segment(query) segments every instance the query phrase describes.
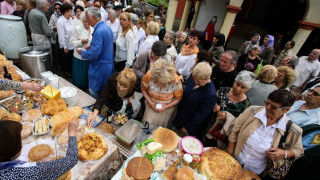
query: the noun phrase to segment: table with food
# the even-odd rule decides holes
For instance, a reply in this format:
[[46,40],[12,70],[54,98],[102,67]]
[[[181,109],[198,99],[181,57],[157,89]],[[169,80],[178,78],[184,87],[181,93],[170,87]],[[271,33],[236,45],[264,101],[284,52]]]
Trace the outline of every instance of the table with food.
[[[13,80],[21,82],[26,82],[39,83],[45,87],[39,92],[28,90],[17,91],[11,90],[7,91],[3,90],[0,91],[0,120],[10,120],[20,122],[22,125],[21,139],[22,137],[22,146],[21,155],[16,159],[28,162],[46,162],[66,156],[68,145],[68,125],[71,120],[76,119],[80,122],[76,134],[78,150],[78,163],[69,171],[58,178],[61,179],[111,179],[121,166],[123,162],[123,158],[116,144],[112,142],[115,137],[112,133],[114,126],[107,124],[100,124],[95,128],[88,128],[86,124],[86,118],[91,112],[87,107],[93,104],[96,100],[61,77],[58,78],[58,83],[52,84],[48,84],[45,78],[31,78],[9,61],[0,60],[1,71],[5,65]],[[7,72],[0,71],[2,75]]]

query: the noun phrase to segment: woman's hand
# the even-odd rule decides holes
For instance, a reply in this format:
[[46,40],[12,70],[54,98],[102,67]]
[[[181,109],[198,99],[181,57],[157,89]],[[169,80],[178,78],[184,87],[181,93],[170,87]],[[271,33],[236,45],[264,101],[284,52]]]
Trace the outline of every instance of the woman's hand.
[[69,53],[69,50],[68,49],[64,49],[64,53],[67,54]]
[[84,44],[88,43],[88,39],[83,39],[82,38],[81,43]]
[[221,106],[217,104],[214,106],[213,112],[217,112],[220,111]]
[[91,116],[87,118],[87,125],[90,129],[91,128],[93,123],[96,118],[96,116],[95,115],[91,115]]
[[168,108],[167,104],[159,103],[157,103],[163,105],[161,106],[163,107],[158,109],[157,107],[155,112],[159,112],[157,113],[163,112],[168,109]]
[[184,126],[181,130],[184,134],[186,137],[188,134],[188,132]]
[[183,83],[184,81],[184,79],[182,75],[180,75],[179,78]]
[[77,129],[79,125],[79,121],[78,119],[74,119],[70,121],[68,127],[68,132],[69,136],[75,136],[76,134]]
[[216,119],[223,120],[227,119],[226,118],[226,112],[224,111],[219,111],[218,110]]
[[275,161],[279,160],[284,159],[285,155],[285,151],[282,149],[274,148],[270,148],[266,153],[269,159],[270,159],[274,161]]
[[34,91],[38,92],[39,91],[43,89],[43,85],[42,87],[41,85],[37,83],[32,83],[22,82],[20,83],[21,89],[26,90],[28,89]]
[[227,148],[227,153],[229,153],[233,158],[234,154],[234,151],[236,146],[236,142],[231,142],[229,141]]

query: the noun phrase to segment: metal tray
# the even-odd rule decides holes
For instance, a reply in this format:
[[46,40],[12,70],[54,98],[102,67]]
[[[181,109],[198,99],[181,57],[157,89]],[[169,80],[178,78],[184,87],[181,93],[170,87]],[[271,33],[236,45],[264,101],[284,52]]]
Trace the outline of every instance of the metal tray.
[[[13,113],[22,114],[23,111],[27,108],[28,108],[28,105],[26,101],[22,100],[20,96],[16,94],[13,95],[7,98],[0,101],[0,104],[4,107],[10,112]],[[13,103],[8,106],[6,103],[6,102],[10,101],[9,102],[11,101]],[[17,101],[18,103],[18,109],[15,108],[16,104]]]

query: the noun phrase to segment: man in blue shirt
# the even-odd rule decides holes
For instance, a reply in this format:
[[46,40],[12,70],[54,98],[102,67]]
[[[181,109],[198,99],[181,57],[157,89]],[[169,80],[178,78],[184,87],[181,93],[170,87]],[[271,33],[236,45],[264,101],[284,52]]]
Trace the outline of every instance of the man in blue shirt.
[[318,86],[313,89],[309,89],[304,101],[296,101],[292,106],[290,110],[287,114],[287,115],[291,120],[291,121],[295,123],[299,126],[301,127],[312,124],[316,124],[320,125],[320,86]]
[[88,73],[89,81],[89,90],[91,97],[98,98],[109,77],[113,74],[114,70],[113,43],[113,35],[112,31],[101,19],[101,14],[98,9],[93,7],[88,7],[85,13],[87,19],[89,23],[94,29],[92,40],[90,45],[84,49],[78,49],[77,51],[83,59],[89,59],[89,69]]

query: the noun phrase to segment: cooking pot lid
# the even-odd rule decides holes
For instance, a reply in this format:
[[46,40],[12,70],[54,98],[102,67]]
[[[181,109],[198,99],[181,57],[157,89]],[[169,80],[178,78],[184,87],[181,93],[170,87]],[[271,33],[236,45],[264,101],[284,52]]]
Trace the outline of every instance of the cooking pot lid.
[[3,20],[19,21],[22,21],[22,18],[18,16],[10,15],[0,15],[0,19]]
[[50,52],[50,50],[46,48],[36,47],[26,47],[21,49],[20,48],[19,53],[24,55],[25,56],[33,56],[31,57],[38,56],[45,56],[49,54]]

